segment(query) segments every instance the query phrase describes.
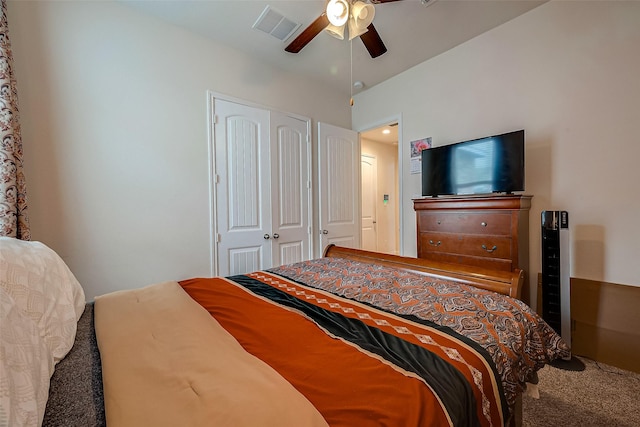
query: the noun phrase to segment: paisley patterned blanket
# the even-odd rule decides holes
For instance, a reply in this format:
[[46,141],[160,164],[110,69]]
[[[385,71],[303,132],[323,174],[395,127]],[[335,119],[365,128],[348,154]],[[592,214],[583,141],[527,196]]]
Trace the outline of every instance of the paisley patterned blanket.
[[335,258],[323,258],[274,268],[269,271],[273,274],[401,315],[410,315],[446,328],[455,334],[466,337],[477,343],[488,353],[500,379],[507,405],[513,407],[517,397],[524,389],[526,381],[532,377],[536,371],[554,359],[568,357],[570,353],[569,347],[554,330],[529,307],[521,301],[489,291],[458,283],[424,276],[388,267]]

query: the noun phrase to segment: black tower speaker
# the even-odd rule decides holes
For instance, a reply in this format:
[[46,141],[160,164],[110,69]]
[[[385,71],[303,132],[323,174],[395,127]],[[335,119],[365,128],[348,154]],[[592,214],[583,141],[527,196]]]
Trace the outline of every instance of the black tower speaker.
[[[542,211],[541,217],[542,245],[542,317],[563,339],[567,344],[571,345],[570,279],[570,256],[569,217],[567,211]],[[570,370],[582,370],[586,367],[580,360],[573,357],[569,360],[562,360],[552,364],[553,366]]]

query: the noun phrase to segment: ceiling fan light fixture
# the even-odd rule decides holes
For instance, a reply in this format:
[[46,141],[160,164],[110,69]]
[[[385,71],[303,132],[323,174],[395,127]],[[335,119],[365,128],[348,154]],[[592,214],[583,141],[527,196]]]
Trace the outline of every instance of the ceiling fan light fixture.
[[354,19],[350,19],[348,22],[349,40],[351,40],[367,32],[368,28],[367,27],[361,28],[358,27]]
[[326,10],[327,16],[329,20],[334,26],[338,27],[342,26],[347,22],[349,15],[349,4],[347,0],[330,0],[327,6]]
[[[359,36],[371,58],[376,58],[385,53],[387,49],[373,24],[375,9],[371,3],[380,3],[393,2],[399,0],[370,0],[366,2],[362,0],[327,0],[325,10],[290,43],[285,48],[285,52],[297,53],[303,48],[321,32],[326,29],[333,36],[343,40],[345,27],[348,21],[349,40]],[[427,0],[432,2],[437,0]]]
[[357,1],[352,5],[351,12],[352,19],[358,28],[362,29],[366,29],[373,21],[375,14],[375,9],[373,5],[365,3],[362,1]]
[[349,41],[360,36],[368,31],[368,27],[373,21],[375,14],[375,7],[371,4],[367,4],[361,1],[357,1],[352,4],[350,20],[348,21],[349,37]]
[[326,27],[325,31],[332,36],[340,40],[344,40],[344,25],[342,26],[336,26],[332,24],[330,24]]
[[357,37],[359,37],[365,33],[370,30],[366,27],[362,28],[358,28],[358,27],[353,19],[349,19],[349,40],[353,40]]

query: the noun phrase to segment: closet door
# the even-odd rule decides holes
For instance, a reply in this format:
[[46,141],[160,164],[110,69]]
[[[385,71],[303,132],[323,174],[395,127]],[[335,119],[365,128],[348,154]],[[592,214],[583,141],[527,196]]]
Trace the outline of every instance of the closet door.
[[310,121],[290,115],[212,97],[213,121],[213,146],[212,207],[212,234],[213,274],[220,276],[240,274],[309,259],[312,255],[311,231],[310,132]]
[[271,250],[272,220],[271,216],[269,111],[215,98],[214,109],[214,152],[215,174],[213,181],[215,186],[214,209],[214,239],[217,240],[215,251],[217,264],[217,274],[221,276],[240,274],[270,267],[272,256]]
[[310,170],[310,142],[308,125],[307,121],[277,112],[271,112],[271,189],[272,211],[272,265],[275,266],[297,262],[311,258],[311,224],[310,211],[311,193]]

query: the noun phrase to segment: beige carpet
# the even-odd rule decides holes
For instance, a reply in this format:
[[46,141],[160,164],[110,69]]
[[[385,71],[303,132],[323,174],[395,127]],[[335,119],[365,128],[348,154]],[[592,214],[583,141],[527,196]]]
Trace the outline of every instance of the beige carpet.
[[601,426],[634,427],[640,426],[640,375],[586,359],[580,358],[586,365],[585,371],[567,371],[547,366],[539,372],[539,400],[527,396],[523,397],[523,427],[572,426]]

